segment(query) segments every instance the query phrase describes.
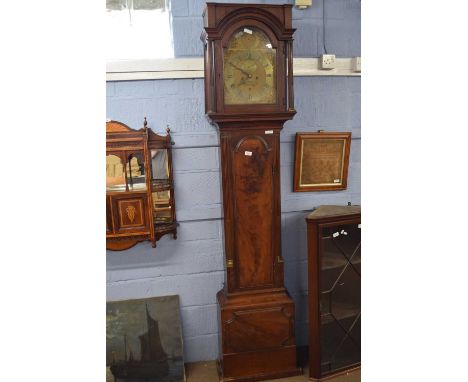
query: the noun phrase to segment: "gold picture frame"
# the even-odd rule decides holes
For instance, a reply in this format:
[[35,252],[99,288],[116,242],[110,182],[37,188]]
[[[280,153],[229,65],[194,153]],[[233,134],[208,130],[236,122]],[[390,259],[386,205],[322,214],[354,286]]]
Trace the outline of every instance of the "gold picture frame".
[[294,192],[320,191],[329,190],[343,190],[347,188],[347,183],[351,137],[351,132],[320,132],[300,133],[296,133],[295,147]]

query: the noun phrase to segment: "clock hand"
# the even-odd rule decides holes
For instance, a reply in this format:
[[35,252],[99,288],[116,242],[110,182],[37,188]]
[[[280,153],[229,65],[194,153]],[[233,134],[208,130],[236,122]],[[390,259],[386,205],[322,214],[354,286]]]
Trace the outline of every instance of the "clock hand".
[[229,64],[240,71],[246,75],[250,78],[251,76],[252,75],[239,67],[235,65],[231,62],[228,62]]
[[251,64],[246,69],[250,71],[251,72],[255,72],[256,68],[257,70],[258,65],[255,63]]

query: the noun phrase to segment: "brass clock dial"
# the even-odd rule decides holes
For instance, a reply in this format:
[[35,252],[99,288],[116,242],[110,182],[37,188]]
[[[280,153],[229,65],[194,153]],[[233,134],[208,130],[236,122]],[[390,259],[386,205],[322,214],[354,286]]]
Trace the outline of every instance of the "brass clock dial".
[[258,29],[250,27],[246,27],[237,31],[230,40],[228,46],[224,51],[224,102],[227,105],[246,104],[276,104],[276,51],[265,34]]

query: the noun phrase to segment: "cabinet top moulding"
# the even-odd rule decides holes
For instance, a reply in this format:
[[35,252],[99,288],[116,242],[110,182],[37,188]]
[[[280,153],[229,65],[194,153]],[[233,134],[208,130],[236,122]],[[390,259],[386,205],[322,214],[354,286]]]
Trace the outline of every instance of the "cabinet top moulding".
[[340,217],[351,218],[360,216],[361,212],[361,206],[359,205],[342,206],[332,205],[322,205],[310,213],[306,218],[306,220],[311,222],[316,221],[323,221],[329,219],[336,219],[336,217]]

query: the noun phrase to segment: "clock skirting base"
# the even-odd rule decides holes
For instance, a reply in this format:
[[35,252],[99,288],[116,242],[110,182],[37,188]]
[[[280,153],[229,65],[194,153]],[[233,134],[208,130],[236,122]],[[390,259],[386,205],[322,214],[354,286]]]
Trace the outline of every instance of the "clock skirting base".
[[217,293],[218,307],[218,314],[221,329],[220,348],[220,358],[218,362],[218,368],[221,381],[250,382],[299,375],[303,371],[297,367],[295,338],[294,333],[294,303],[285,290],[283,289],[264,293],[255,292],[237,295],[226,295],[223,290]]

